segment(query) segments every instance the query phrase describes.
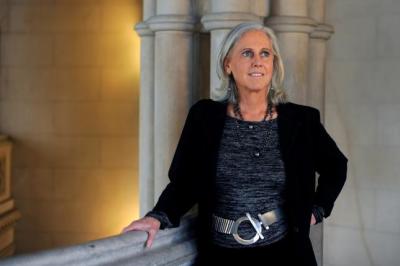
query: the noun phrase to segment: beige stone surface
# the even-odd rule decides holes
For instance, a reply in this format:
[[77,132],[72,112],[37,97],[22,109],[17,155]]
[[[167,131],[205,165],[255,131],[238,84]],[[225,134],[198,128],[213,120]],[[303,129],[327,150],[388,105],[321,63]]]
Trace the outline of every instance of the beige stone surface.
[[[17,32],[49,32],[70,31],[79,31],[83,32],[90,31],[97,31],[101,20],[101,9],[99,5],[74,5],[68,5],[40,4],[36,5],[12,5],[10,9],[10,31]],[[69,14],[69,16],[65,16],[65,14]]]
[[13,174],[13,195],[16,199],[21,200],[50,200],[54,199],[54,178],[53,172],[50,168],[45,168],[41,169],[39,168],[32,170],[28,168],[15,168]]
[[50,133],[53,129],[53,104],[47,104],[43,105],[42,103],[26,102],[21,101],[15,102],[3,101],[0,106],[1,112],[2,127],[10,129],[9,133],[17,132],[27,134]]
[[53,41],[51,36],[47,35],[41,35],[26,33],[28,34],[16,33],[3,33],[1,43],[1,54],[2,66],[27,67],[50,66],[53,62],[53,58],[52,54],[53,46]]
[[362,231],[356,228],[343,227],[337,226],[326,226],[324,232],[324,265],[345,266],[351,265],[358,266],[363,266],[372,265],[368,259],[369,255],[367,249],[365,249],[366,242],[362,235]]
[[99,44],[99,40],[101,39],[101,33],[95,33],[81,34],[73,33],[69,34],[65,33],[63,34],[57,34],[54,38],[54,63],[59,66],[68,66],[72,67],[87,66],[95,67],[93,66],[100,66],[102,63],[102,51]]
[[141,19],[141,1],[119,0],[114,1],[68,0],[10,0],[1,2],[0,111],[0,132],[9,134],[14,142],[12,190],[17,208],[21,210],[22,218],[16,227],[17,253],[37,250],[86,241],[119,233],[122,227],[138,216],[138,149],[139,39],[132,26]]
[[43,250],[52,248],[53,246],[51,235],[50,233],[34,231],[30,230],[28,231],[17,231],[15,237],[16,237],[17,249],[16,251],[22,253]]
[[[107,140],[101,141],[101,149],[100,164],[105,167],[110,168],[133,168],[137,169],[137,151],[138,149],[137,136],[133,137],[129,137],[109,138]],[[121,158],[121,154],[125,155]]]
[[14,136],[18,138],[16,142],[14,153],[13,164],[15,168],[24,167],[33,170],[37,168],[70,167],[99,167],[100,157],[100,143],[99,139],[87,137],[86,138],[72,137],[61,137],[57,138],[52,134],[44,134],[30,135],[29,137],[25,137],[23,132],[15,132]]
[[[133,90],[132,91],[132,86],[139,78],[139,73],[138,69],[134,68],[120,67],[106,67],[108,68],[103,68],[101,72],[100,85],[101,86],[100,97],[102,100],[131,103],[134,102],[134,106],[139,106],[139,101],[138,92]],[[98,93],[98,86],[96,90]]]
[[328,104],[327,117],[336,117],[327,121],[327,125],[334,137],[347,140],[346,154],[349,158],[349,178],[344,192],[338,200],[331,222],[326,225],[325,246],[325,264],[334,266],[345,265],[400,265],[400,255],[398,251],[400,237],[400,227],[398,222],[400,218],[400,186],[399,169],[400,147],[399,136],[400,132],[399,107],[400,96],[398,86],[398,80],[400,64],[398,46],[400,42],[398,25],[400,12],[400,5],[398,1],[348,0],[327,1],[327,13],[328,21],[335,26],[335,34],[329,44],[328,54],[327,99]]
[[132,136],[137,128],[137,106],[135,106],[131,103],[121,103],[109,101],[108,103],[91,102],[81,103],[83,102],[73,103],[68,103],[68,102],[56,104],[54,108],[54,132],[59,136],[72,136],[70,135],[81,136]]
[[111,75],[107,73],[103,74],[103,70],[93,67],[71,68],[73,67],[55,68],[47,67],[21,68],[16,67],[14,68],[3,68],[2,73],[2,99],[9,101],[16,101],[20,102],[24,101],[45,103],[51,101],[95,101],[100,99],[100,94],[99,87],[105,87],[112,86],[116,88],[111,91],[119,90],[118,84],[104,84],[107,82],[102,80],[108,80]]

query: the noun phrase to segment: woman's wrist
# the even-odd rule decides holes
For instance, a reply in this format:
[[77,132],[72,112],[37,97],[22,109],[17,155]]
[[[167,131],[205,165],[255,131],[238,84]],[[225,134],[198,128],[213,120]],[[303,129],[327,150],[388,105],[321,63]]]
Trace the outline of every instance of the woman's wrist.
[[172,223],[170,221],[168,217],[165,212],[159,211],[150,211],[144,216],[147,217],[151,217],[157,219],[160,223],[160,229],[163,229],[172,227]]
[[314,205],[312,209],[312,214],[313,214],[316,221],[316,225],[317,224],[323,221],[324,216],[325,212],[323,208],[323,207],[316,205]]

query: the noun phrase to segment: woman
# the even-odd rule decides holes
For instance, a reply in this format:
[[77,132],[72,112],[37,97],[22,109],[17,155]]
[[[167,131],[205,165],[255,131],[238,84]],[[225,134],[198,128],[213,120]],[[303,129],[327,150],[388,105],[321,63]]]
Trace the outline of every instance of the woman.
[[[284,70],[275,35],[270,29],[255,23],[245,23],[237,26],[229,33],[223,43],[219,54],[217,70],[222,82],[223,99],[219,101],[200,100],[190,110],[169,171],[170,182],[161,195],[154,209],[143,218],[133,222],[123,230],[143,230],[148,232],[147,246],[151,246],[155,235],[159,229],[178,226],[180,217],[197,202],[199,211],[198,224],[198,264],[207,265],[217,262],[226,264],[243,260],[271,265],[317,265],[309,237],[310,224],[318,223],[330,215],[335,201],[345,182],[347,167],[347,160],[320,123],[319,113],[316,109],[287,102],[285,91],[282,86]],[[315,172],[319,173],[318,185],[315,191]]]

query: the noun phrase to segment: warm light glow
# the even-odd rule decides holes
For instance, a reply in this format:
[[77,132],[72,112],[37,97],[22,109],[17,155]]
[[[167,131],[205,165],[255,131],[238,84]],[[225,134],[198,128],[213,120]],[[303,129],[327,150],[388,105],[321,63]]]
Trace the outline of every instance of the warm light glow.
[[4,130],[18,137],[18,149],[14,156],[13,174],[13,196],[22,216],[16,227],[17,254],[68,245],[72,245],[117,234],[134,219],[139,218],[138,163],[138,141],[140,62],[140,39],[133,26],[141,21],[142,0],[114,0],[110,1],[42,1],[34,6],[25,1],[15,8],[24,12],[9,12],[10,20],[19,22],[2,38],[2,50],[6,48],[2,62],[12,62],[3,66],[7,89],[7,97],[2,98],[5,112],[12,114],[2,124]]
[[[129,158],[132,162],[135,168],[128,172],[132,181],[126,186],[120,186],[121,191],[115,191],[115,193],[121,193],[125,195],[125,199],[118,197],[118,199],[112,202],[107,206],[106,213],[114,215],[114,217],[108,216],[109,227],[105,235],[111,235],[120,233],[123,227],[127,225],[133,220],[139,218],[139,195],[138,170],[138,127],[140,80],[140,38],[134,30],[134,25],[141,21],[142,13],[141,1],[136,0],[134,9],[128,10],[130,12],[114,13],[114,17],[108,17],[112,21],[118,21],[119,25],[124,26],[124,35],[119,39],[114,41],[121,41],[121,46],[126,49],[116,50],[111,58],[112,61],[115,58],[121,58],[121,67],[120,72],[108,73],[109,77],[116,83],[111,82],[108,93],[109,97],[119,99],[123,97],[129,96],[136,113],[135,121],[131,121],[135,124],[136,147],[134,158]],[[123,150],[118,156],[124,156]]]

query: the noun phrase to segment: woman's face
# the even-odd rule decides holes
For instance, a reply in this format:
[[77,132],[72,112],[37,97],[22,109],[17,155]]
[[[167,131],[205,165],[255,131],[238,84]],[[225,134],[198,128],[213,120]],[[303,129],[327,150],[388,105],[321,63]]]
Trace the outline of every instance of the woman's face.
[[239,92],[247,91],[252,92],[268,89],[271,82],[273,70],[273,62],[274,58],[272,44],[268,36],[262,31],[256,30],[252,30],[243,34],[243,36],[237,41],[226,58],[224,64],[226,73],[233,74],[234,79]]

